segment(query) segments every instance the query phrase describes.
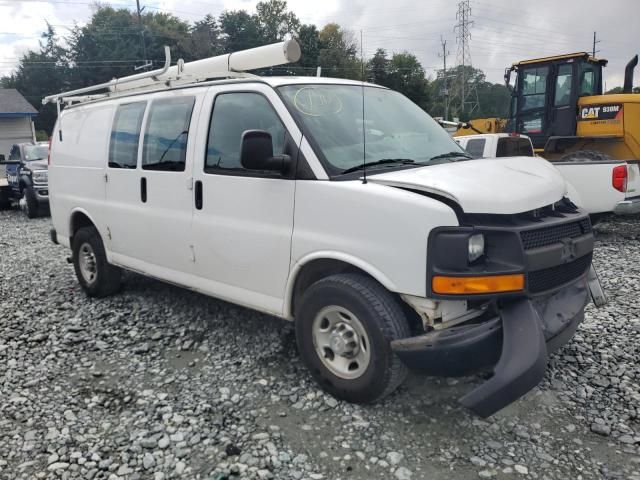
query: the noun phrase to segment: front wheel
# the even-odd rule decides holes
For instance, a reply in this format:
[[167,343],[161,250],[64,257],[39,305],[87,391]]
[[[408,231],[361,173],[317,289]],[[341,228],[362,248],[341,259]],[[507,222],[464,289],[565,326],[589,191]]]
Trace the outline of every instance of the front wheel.
[[119,291],[121,280],[121,269],[108,263],[103,243],[97,230],[93,227],[83,227],[77,231],[73,238],[72,254],[74,269],[79,283],[89,297],[104,297]]
[[338,274],[323,279],[310,286],[304,294],[296,310],[296,338],[301,357],[320,386],[336,397],[355,403],[368,403],[380,399],[394,391],[406,377],[407,369],[391,349],[391,341],[409,336],[409,324],[397,300],[383,287],[373,279],[357,274]]
[[32,187],[24,187],[22,191],[22,196],[19,201],[19,205],[22,211],[26,214],[29,219],[32,219],[37,217],[39,213],[39,208],[38,201],[36,197],[35,193]]

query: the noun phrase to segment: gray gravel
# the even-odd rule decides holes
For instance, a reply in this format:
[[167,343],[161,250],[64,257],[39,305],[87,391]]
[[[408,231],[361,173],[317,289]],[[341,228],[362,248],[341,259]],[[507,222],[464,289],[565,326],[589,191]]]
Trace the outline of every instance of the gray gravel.
[[106,300],[90,300],[81,291],[65,258],[69,252],[48,240],[49,218],[27,221],[17,211],[0,213],[0,479],[100,478],[105,479],[220,479],[227,478],[284,479],[466,479],[491,478],[576,479],[608,478],[640,480],[640,322],[636,299],[640,289],[640,219],[613,219],[598,226],[597,267],[611,302],[603,309],[588,308],[588,316],[572,343],[554,355],[543,385],[489,420],[479,420],[457,405],[456,399],[482,380],[478,377],[442,380],[413,375],[399,391],[377,405],[357,406],[334,400],[318,389],[299,362],[291,324],[133,274],[126,274],[124,292]]

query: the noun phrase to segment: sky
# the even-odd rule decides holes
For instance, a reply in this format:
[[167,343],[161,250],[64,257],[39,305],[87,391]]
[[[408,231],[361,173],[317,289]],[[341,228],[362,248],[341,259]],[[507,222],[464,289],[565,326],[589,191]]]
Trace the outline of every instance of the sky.
[[[640,51],[640,0],[528,0],[471,0],[470,54],[473,66],[482,69],[490,81],[502,83],[504,69],[515,61],[577,51],[592,51],[593,31],[597,32],[597,56],[610,60],[604,76],[607,90],[623,83],[624,67],[631,57]],[[443,64],[441,38],[446,41],[448,67],[457,63],[456,22],[457,0],[289,0],[289,8],[305,23],[314,23],[320,28],[326,23],[335,22],[350,30],[359,42],[362,31],[364,57],[371,56],[378,47],[391,52],[407,51],[416,55],[431,78]],[[0,18],[4,19],[0,28],[0,75],[11,72],[23,52],[38,47],[39,36],[46,28],[45,20],[50,22],[61,36],[67,35],[75,23],[82,25],[88,21],[95,6],[94,0],[0,0]],[[141,4],[150,10],[167,12],[192,22],[202,18],[207,12],[217,16],[224,10],[243,9],[253,13],[257,0],[141,0]],[[135,0],[102,0],[101,4],[110,4],[115,7],[135,9]],[[640,66],[636,74],[634,84],[640,86]]]

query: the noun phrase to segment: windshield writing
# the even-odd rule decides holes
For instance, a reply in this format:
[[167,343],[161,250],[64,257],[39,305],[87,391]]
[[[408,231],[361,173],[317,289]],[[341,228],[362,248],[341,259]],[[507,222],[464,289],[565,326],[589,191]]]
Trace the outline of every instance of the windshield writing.
[[[363,153],[366,163],[379,168],[388,168],[392,165],[413,166],[428,163],[433,157],[452,152],[459,152],[462,157],[465,152],[455,143],[445,130],[425,112],[401,94],[393,91],[374,87],[362,87],[358,85],[317,85],[294,85],[279,87],[285,100],[304,126],[305,134],[313,138],[335,174],[356,168],[363,163]],[[363,94],[364,98],[364,120],[363,115]]]

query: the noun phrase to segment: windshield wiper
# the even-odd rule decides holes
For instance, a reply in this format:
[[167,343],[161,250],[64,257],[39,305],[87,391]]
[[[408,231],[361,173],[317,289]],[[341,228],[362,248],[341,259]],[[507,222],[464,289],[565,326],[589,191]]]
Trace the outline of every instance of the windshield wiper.
[[383,159],[372,162],[368,162],[364,164],[357,165],[353,167],[348,168],[342,171],[341,174],[345,174],[357,171],[369,167],[381,165],[394,164],[412,164],[416,162],[412,159],[402,158],[386,158],[388,159]]
[[431,157],[430,161],[441,159],[451,159],[458,158],[469,159],[473,159],[473,157],[463,152],[455,152],[451,151],[453,152],[449,152],[437,155],[433,157]]

